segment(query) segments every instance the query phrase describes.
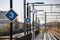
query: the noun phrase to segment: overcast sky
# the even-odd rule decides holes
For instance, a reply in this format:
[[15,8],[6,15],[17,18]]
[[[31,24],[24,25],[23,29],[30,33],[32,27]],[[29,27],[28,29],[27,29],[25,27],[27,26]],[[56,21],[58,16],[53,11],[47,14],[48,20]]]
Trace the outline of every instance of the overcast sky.
[[[23,22],[23,15],[24,17],[23,10],[23,0],[13,0],[13,8],[18,15],[18,20],[21,22]],[[30,3],[31,2],[44,2],[46,4],[60,4],[60,0],[27,0],[25,1]],[[9,10],[10,5],[9,4],[9,0],[0,0],[0,10],[7,11]]]

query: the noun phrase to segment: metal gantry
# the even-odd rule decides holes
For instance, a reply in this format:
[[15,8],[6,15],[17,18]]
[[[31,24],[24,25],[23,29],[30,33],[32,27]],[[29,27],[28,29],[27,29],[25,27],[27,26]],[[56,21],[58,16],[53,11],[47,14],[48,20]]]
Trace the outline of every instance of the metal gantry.
[[[34,11],[34,4],[43,4],[43,2],[38,2],[40,3],[36,2],[38,3],[28,3],[31,4],[32,4],[32,8]],[[32,20],[33,24],[33,34],[34,32],[34,13],[33,16],[33,20],[32,18],[33,22]],[[33,35],[33,40],[34,40],[34,33]],[[26,5],[28,6],[28,4]],[[28,12],[28,9],[27,10]],[[40,11],[40,10],[39,9],[39,11]],[[32,12],[32,11],[31,10],[31,12]],[[28,13],[27,12],[27,14],[28,14]],[[27,29],[28,29],[28,28],[27,27]]]

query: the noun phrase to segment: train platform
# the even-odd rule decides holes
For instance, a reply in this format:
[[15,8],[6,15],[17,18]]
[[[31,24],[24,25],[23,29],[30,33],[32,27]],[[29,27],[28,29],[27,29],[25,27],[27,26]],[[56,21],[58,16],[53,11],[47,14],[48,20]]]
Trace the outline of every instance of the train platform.
[[53,36],[55,35],[50,34],[52,33],[46,32],[48,33],[41,33],[33,40],[58,40]]

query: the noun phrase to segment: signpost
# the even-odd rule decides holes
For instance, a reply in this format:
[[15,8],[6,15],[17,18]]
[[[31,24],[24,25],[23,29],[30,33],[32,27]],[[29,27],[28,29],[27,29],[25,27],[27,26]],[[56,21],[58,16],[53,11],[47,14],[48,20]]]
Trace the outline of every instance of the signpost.
[[[25,21],[27,25],[27,36],[28,34],[28,26],[31,20],[30,18],[26,18]],[[28,36],[27,39],[28,40]]]
[[12,40],[12,34],[13,22],[12,21],[18,16],[15,12],[15,11],[11,9],[13,8],[12,3],[14,1],[10,0],[10,9],[6,15],[6,16],[10,21],[10,40]]
[[14,10],[10,9],[6,15],[7,18],[11,21],[12,21],[18,16]]
[[12,32],[13,22],[12,21],[18,16],[15,12],[14,10],[10,9],[6,15],[7,18],[11,21],[10,24],[10,40],[12,40]]
[[30,18],[26,18],[25,21],[28,25],[29,24],[31,20]]
[[32,11],[33,14],[36,14],[37,12],[36,8],[35,10],[34,8]]

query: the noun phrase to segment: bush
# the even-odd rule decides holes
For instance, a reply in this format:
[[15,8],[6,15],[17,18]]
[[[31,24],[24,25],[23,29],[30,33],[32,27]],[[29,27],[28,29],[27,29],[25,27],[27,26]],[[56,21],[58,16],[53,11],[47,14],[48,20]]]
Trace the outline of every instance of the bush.
[[9,25],[5,25],[1,31],[2,32],[8,32],[10,29]]

